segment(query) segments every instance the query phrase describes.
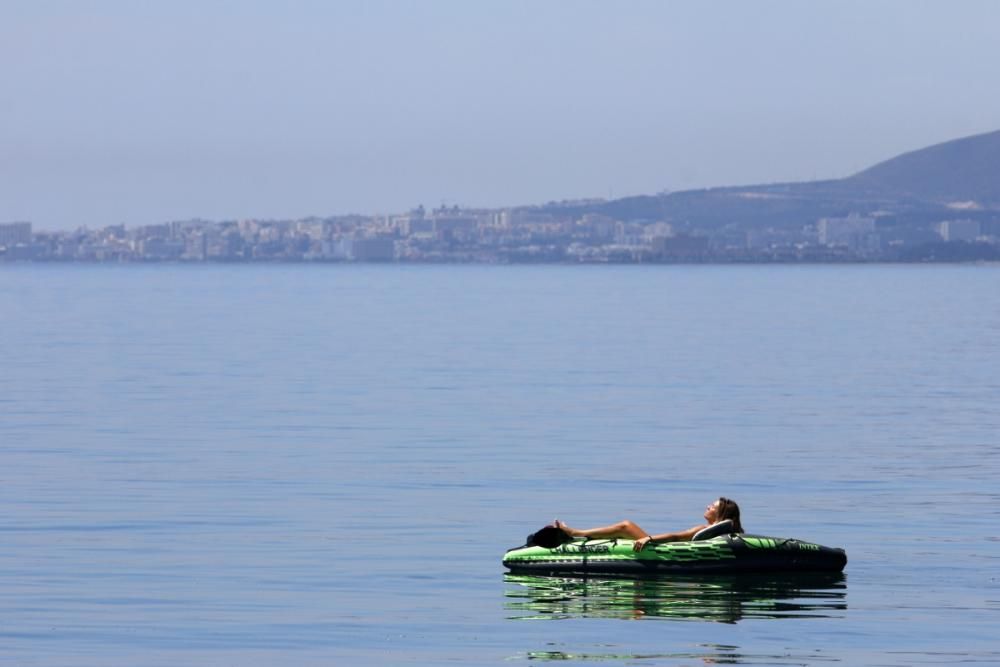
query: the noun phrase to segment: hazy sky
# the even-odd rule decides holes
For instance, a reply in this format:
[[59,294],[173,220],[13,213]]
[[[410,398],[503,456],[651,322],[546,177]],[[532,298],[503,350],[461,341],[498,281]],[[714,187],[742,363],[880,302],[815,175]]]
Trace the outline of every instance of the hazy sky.
[[844,176],[903,151],[970,134],[1000,129],[1000,1],[729,2],[480,0],[377,1],[133,0],[0,0],[0,221],[29,220],[40,230],[123,223],[131,226],[194,217],[217,219],[396,212],[418,205],[502,206],[581,197],[606,197],[708,186]]

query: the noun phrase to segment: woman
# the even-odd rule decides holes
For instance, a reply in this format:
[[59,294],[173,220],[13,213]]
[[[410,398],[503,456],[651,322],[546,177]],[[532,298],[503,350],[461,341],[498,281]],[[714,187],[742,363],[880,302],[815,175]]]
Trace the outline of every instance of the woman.
[[582,530],[571,528],[559,520],[555,520],[555,526],[574,537],[611,538],[622,538],[635,540],[633,547],[637,552],[651,542],[687,541],[704,528],[727,519],[733,521],[733,532],[744,533],[740,520],[740,511],[736,502],[723,496],[706,507],[704,518],[707,523],[681,531],[652,536],[632,521],[626,520],[607,526]]

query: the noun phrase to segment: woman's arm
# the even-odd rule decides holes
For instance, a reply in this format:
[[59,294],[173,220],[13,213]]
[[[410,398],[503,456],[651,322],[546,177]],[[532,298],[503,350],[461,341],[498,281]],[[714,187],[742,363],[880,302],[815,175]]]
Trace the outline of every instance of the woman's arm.
[[645,547],[649,542],[661,542],[688,541],[698,532],[708,526],[706,525],[698,525],[687,530],[657,535],[648,535],[635,541],[633,546],[634,550],[638,551]]

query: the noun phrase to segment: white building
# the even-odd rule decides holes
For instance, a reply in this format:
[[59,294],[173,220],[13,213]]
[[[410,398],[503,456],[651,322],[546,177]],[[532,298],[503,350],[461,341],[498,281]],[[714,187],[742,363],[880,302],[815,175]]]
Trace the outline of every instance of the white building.
[[981,227],[979,221],[967,220],[953,220],[941,222],[937,227],[940,235],[944,241],[974,241],[981,235]]
[[852,251],[873,252],[878,251],[879,243],[879,238],[875,231],[875,218],[861,216],[856,213],[852,213],[845,218],[822,218],[817,223],[818,240],[820,244],[828,246],[845,246]]

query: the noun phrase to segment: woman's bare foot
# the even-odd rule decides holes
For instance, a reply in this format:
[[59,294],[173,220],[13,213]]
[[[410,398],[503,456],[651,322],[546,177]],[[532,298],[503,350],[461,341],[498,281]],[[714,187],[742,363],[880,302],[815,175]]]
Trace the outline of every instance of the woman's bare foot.
[[570,527],[560,520],[556,519],[553,525],[558,528],[562,530],[571,536],[577,536],[577,531]]

